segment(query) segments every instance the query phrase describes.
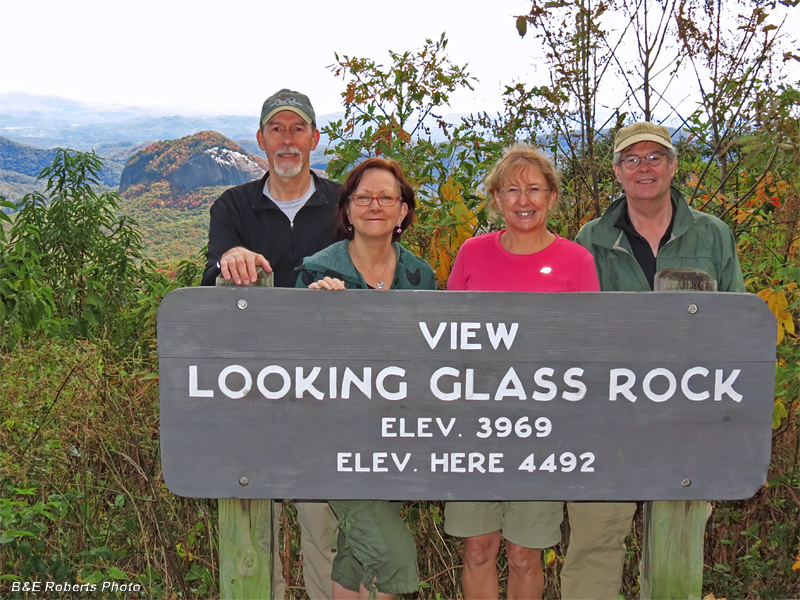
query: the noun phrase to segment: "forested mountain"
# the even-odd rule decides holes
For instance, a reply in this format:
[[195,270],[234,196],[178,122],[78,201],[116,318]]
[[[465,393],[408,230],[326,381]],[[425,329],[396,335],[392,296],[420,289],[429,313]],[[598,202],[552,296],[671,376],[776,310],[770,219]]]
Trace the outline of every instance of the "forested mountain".
[[209,205],[227,188],[261,177],[268,167],[265,158],[249,155],[239,145],[222,135],[211,130],[178,139],[159,141],[142,148],[129,159],[120,177],[121,207],[125,213],[138,221],[147,256],[160,261],[185,258],[198,252],[206,243]]
[[223,185],[228,186],[237,185],[260,177],[268,167],[264,159],[248,155],[238,145],[222,135],[212,131],[206,131],[176,140],[168,140],[156,142],[140,150],[129,159],[120,177],[120,191],[124,192],[132,187],[167,181],[176,192],[184,192],[202,187]]
[[[37,181],[37,177],[42,168],[50,165],[56,153],[55,148],[39,148],[14,141],[0,136],[0,194],[10,200],[17,201],[30,192],[43,190],[44,186],[42,182]],[[100,184],[107,187],[116,188],[119,183],[120,175],[128,158],[141,144],[134,144],[127,142],[98,144],[94,150],[103,160],[104,166],[100,176]]]

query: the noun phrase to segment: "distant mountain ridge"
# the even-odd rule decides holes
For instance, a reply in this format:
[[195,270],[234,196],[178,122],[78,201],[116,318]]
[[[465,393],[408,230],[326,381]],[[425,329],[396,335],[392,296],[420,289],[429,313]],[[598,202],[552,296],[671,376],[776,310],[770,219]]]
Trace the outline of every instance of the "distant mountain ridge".
[[[105,143],[129,142],[135,144],[160,140],[181,138],[202,131],[214,130],[231,139],[255,139],[260,106],[253,107],[253,116],[223,115],[189,115],[157,109],[81,102],[60,97],[13,92],[0,94],[0,135],[18,142],[42,148],[65,147],[86,151]],[[319,128],[331,121],[342,118],[342,112],[326,115],[317,115]],[[320,149],[327,147],[327,138],[320,141]]]

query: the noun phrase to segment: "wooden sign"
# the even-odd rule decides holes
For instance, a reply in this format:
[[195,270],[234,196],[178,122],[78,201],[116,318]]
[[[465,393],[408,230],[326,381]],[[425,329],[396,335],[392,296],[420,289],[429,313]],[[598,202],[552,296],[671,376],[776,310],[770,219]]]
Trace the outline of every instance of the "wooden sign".
[[725,500],[751,497],[764,482],[770,458],[776,335],[775,320],[762,300],[750,294],[688,292],[539,294],[488,292],[339,291],[241,287],[176,289],[163,300],[158,317],[163,472],[169,489],[180,496],[236,498],[508,500]]

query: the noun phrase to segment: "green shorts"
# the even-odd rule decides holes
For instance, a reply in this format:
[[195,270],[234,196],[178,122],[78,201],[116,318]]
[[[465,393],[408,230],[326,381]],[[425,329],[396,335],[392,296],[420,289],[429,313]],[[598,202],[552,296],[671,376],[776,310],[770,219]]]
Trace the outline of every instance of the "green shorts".
[[445,506],[445,517],[444,528],[446,533],[458,537],[471,537],[500,531],[505,539],[520,546],[533,549],[547,548],[561,541],[561,524],[563,520],[563,502],[532,502],[512,501],[510,502],[447,502]]
[[403,503],[384,501],[329,501],[330,505],[338,519],[337,551],[333,562],[332,579],[350,591],[358,591],[361,583],[369,590],[376,588],[380,593],[399,594],[418,592],[419,587],[416,566],[416,547],[410,532],[399,515]]

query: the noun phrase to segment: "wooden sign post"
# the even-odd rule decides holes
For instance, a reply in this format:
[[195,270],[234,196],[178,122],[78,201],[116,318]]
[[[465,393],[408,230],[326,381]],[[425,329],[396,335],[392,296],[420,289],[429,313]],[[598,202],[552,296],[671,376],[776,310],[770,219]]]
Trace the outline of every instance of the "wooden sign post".
[[[220,498],[218,502],[220,574],[220,595],[222,599],[258,600],[272,597],[275,556],[277,552],[276,545],[274,503],[272,499],[248,499]],[[273,287],[274,276],[257,267],[258,277],[254,287]],[[235,286],[234,280],[225,280],[220,274],[215,282],[217,286]]]
[[[705,526],[711,510],[709,503],[704,501],[687,501],[683,502],[657,501],[644,503],[643,525],[644,525],[642,558],[640,579],[642,600],[675,599],[700,600],[702,592]],[[704,271],[693,269],[663,269],[657,273],[655,280],[655,291],[717,291],[716,281]],[[686,341],[693,344],[693,338]]]
[[690,501],[750,498],[764,482],[770,459],[776,329],[773,315],[759,298],[746,294],[708,294],[699,292],[540,294],[502,292],[326,291],[240,288],[184,288],[168,294],[159,309],[159,330],[162,464],[166,483],[173,493],[193,497],[257,499],[272,498],[345,499]]

